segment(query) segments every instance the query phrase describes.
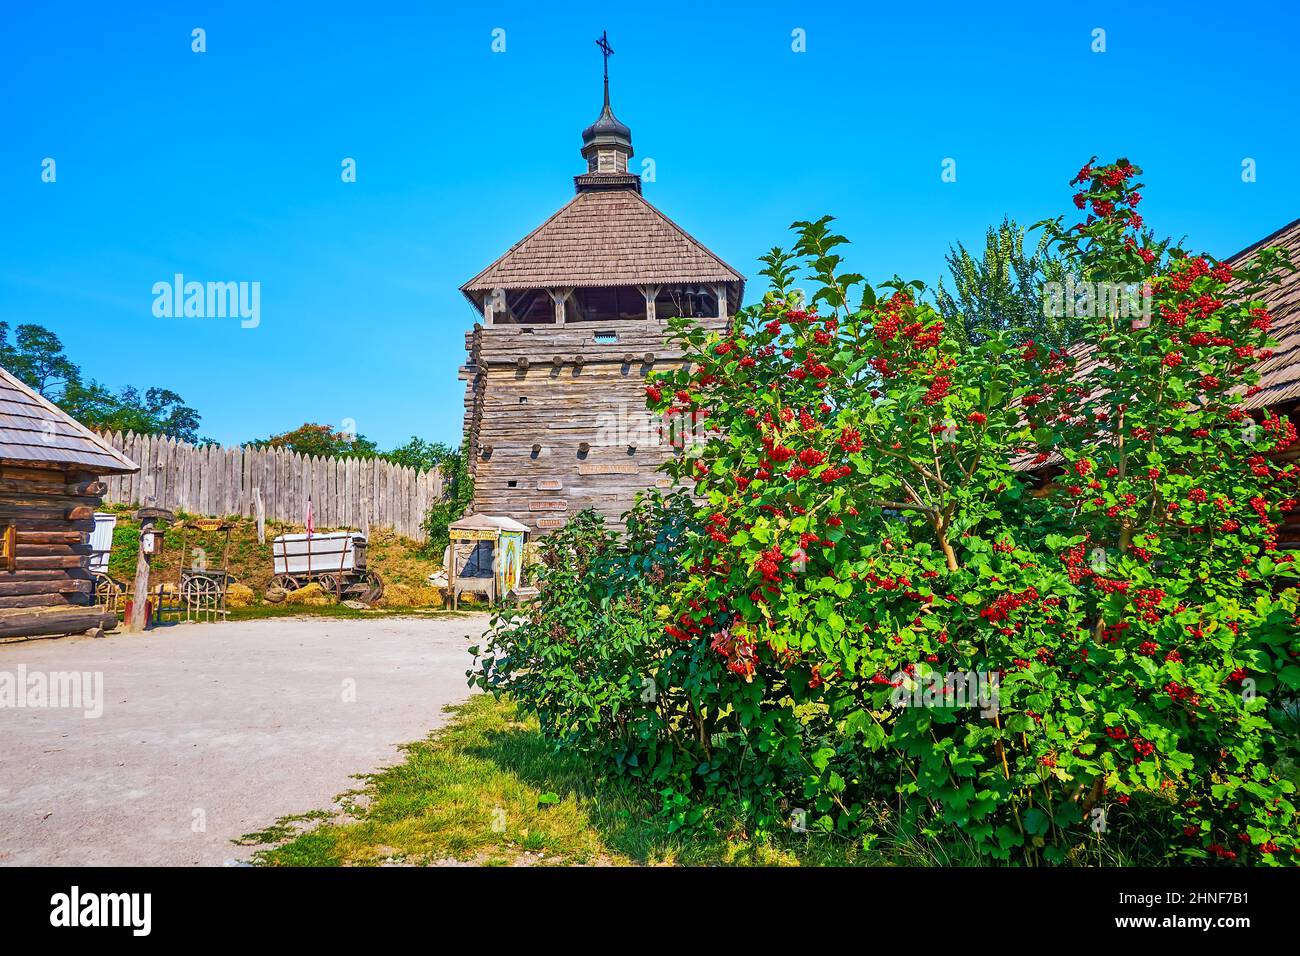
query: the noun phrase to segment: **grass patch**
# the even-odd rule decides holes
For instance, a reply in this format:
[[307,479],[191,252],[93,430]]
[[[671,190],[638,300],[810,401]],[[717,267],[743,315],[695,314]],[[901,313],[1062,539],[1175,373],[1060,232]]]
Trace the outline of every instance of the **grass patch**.
[[282,817],[266,829],[246,834],[232,841],[235,845],[246,846],[258,846],[284,842],[299,834],[303,828],[298,825],[329,819],[329,811],[315,810],[307,813]]
[[764,840],[746,839],[738,827],[685,837],[668,833],[651,800],[622,781],[594,780],[590,765],[572,754],[557,753],[542,737],[533,719],[521,720],[513,703],[479,694],[454,709],[450,724],[424,741],[406,746],[404,763],[366,777],[369,805],[254,855],[259,864],[283,866],[375,865],[390,861],[421,865],[452,860],[488,865],[721,865],[879,864],[887,861],[811,834]]

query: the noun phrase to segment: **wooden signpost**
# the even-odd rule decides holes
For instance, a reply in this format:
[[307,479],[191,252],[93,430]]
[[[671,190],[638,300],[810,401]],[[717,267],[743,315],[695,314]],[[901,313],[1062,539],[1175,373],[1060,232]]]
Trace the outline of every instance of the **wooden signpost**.
[[127,632],[143,632],[147,623],[147,606],[149,590],[149,575],[152,556],[161,554],[164,530],[154,526],[160,521],[165,523],[173,520],[173,513],[169,510],[149,507],[140,509],[136,515],[140,523],[140,542],[130,618],[125,623]]

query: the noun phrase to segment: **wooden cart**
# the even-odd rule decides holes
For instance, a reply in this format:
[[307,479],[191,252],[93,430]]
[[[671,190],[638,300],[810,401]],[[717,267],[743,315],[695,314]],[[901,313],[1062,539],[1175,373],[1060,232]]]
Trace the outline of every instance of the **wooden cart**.
[[266,595],[268,600],[283,599],[283,593],[316,583],[340,600],[355,600],[367,605],[377,602],[383,596],[384,584],[378,573],[367,568],[368,541],[365,535],[354,531],[283,534],[273,539],[272,546],[274,576]]

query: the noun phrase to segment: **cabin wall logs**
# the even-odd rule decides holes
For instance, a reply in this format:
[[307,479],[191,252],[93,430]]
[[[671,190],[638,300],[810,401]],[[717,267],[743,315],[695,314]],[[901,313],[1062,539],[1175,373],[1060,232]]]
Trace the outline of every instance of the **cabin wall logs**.
[[14,558],[0,558],[0,638],[23,636],[71,634],[113,625],[114,616],[94,607],[92,578],[87,568],[90,551],[87,535],[94,527],[93,511],[99,506],[105,485],[96,476],[85,472],[0,464],[0,531],[6,534],[13,525]]

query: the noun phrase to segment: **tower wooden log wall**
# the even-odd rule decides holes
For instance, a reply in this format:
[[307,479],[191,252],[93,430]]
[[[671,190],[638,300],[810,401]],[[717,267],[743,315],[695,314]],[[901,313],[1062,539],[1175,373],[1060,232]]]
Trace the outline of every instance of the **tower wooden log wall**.
[[[527,525],[535,535],[550,532],[582,509],[593,508],[618,530],[638,491],[668,482],[656,469],[676,454],[664,427],[646,410],[646,375],[684,366],[681,349],[667,342],[666,322],[629,321],[555,327],[497,326],[475,329],[466,335],[472,361],[465,367],[467,447],[474,449],[471,465],[475,489],[473,509],[476,513],[508,516]],[[704,319],[705,327],[724,328],[726,319]],[[597,333],[604,339],[612,332],[617,341],[596,343]]]

